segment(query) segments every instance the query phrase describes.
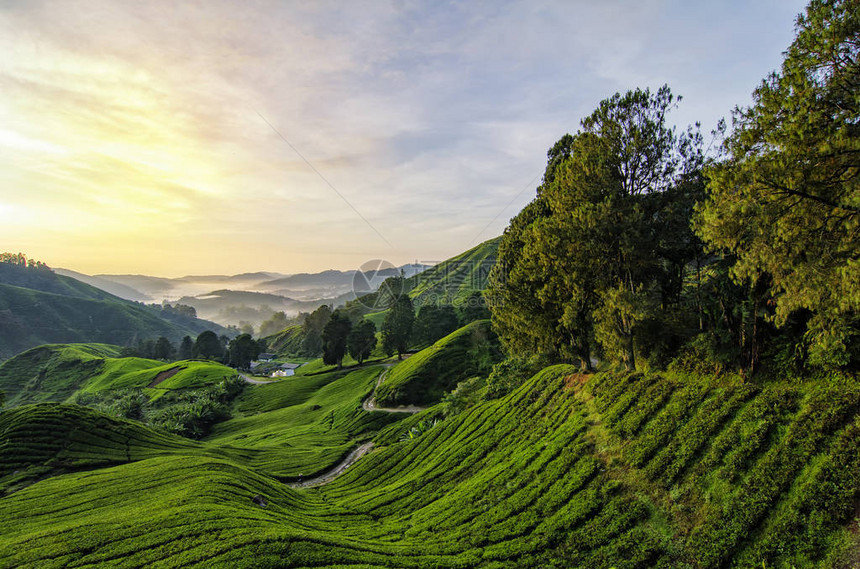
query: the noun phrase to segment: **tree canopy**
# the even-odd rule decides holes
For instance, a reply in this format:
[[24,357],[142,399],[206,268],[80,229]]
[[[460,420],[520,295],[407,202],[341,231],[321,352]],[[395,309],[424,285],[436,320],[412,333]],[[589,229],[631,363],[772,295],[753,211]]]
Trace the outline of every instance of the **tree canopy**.
[[191,337],[186,335],[183,338],[178,349],[178,359],[191,359],[194,345],[194,342]]
[[413,330],[415,315],[412,300],[406,295],[402,293],[394,302],[392,306],[385,316],[381,330],[383,350],[389,355],[396,352],[399,360],[407,350]]
[[376,327],[373,322],[363,319],[352,327],[347,339],[347,346],[349,355],[361,365],[369,357],[377,344],[376,331]]
[[414,324],[413,337],[417,343],[432,344],[437,340],[451,333],[459,327],[459,323],[456,312],[453,306],[449,305],[437,306],[430,303],[419,308]]
[[303,333],[304,338],[302,342],[302,348],[305,353],[315,356],[322,352],[323,344],[321,336],[323,329],[328,322],[332,314],[332,307],[323,304],[306,317],[302,325]]
[[565,360],[576,358],[589,368],[595,337],[606,355],[634,369],[636,328],[643,320],[655,317],[653,309],[677,300],[684,268],[693,250],[688,211],[674,205],[681,195],[701,188],[698,170],[701,164],[700,137],[693,128],[679,136],[666,124],[666,114],[677,103],[666,86],[655,92],[637,89],[605,99],[583,123],[577,135],[566,135],[548,151],[547,169],[536,199],[512,221],[503,238],[488,292],[494,323],[507,348],[515,354],[548,353]]
[[323,353],[323,363],[330,365],[336,364],[338,368],[342,367],[342,361],[347,352],[347,342],[352,326],[351,321],[347,315],[337,309],[331,315],[324,327],[321,334],[321,338]]
[[726,250],[737,258],[732,272],[740,280],[761,281],[769,288],[777,325],[785,325],[792,314],[807,313],[807,343],[812,363],[843,365],[849,360],[852,343],[856,351],[860,294],[860,100],[858,89],[860,85],[860,14],[856,2],[841,0],[814,0],[797,20],[796,36],[779,71],[770,75],[754,92],[752,106],[734,111],[732,133],[725,142],[726,160],[709,170],[709,198],[699,211],[697,230],[715,251]]
[[215,333],[209,330],[206,330],[198,335],[192,350],[192,356],[196,358],[211,359],[220,359],[224,354],[224,347],[221,341]]
[[254,340],[250,334],[241,334],[230,341],[227,350],[227,355],[228,365],[237,369],[248,369],[251,362],[259,356],[260,352],[259,344]]

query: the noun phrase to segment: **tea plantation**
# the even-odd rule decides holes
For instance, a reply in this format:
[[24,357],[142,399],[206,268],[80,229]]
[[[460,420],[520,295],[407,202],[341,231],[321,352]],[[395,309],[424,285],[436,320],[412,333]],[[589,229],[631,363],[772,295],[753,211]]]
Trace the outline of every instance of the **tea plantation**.
[[397,405],[412,404],[423,405],[438,402],[446,392],[454,389],[459,381],[474,375],[487,375],[492,365],[501,359],[501,351],[497,339],[491,329],[489,320],[480,320],[471,323],[442,338],[429,347],[413,355],[393,369],[377,392],[378,402],[382,405]]
[[[304,377],[246,390],[234,403],[237,417],[219,425],[205,441],[194,442],[72,406],[44,404],[7,410],[0,417],[0,473],[6,481],[27,469],[41,469],[39,482],[9,486],[0,502],[0,566],[83,567],[854,567],[859,553],[856,515],[860,482],[860,385],[838,375],[813,383],[778,381],[760,384],[677,375],[606,374],[580,375],[571,366],[548,367],[505,398],[484,402],[436,423],[436,407],[410,417],[360,410],[382,368],[378,367]],[[340,458],[340,452],[371,436],[376,447],[328,485],[296,490],[278,478],[325,469]],[[403,437],[415,425],[423,425],[416,437]],[[332,448],[332,453],[314,453],[314,444]]]
[[46,401],[63,402],[77,392],[90,393],[109,390],[137,388],[146,389],[150,398],[157,398],[169,390],[196,388],[216,384],[236,375],[235,371],[218,363],[201,361],[182,361],[170,363],[134,357],[120,357],[119,347],[105,344],[52,344],[30,349],[0,364],[0,390],[6,393],[9,404],[14,405]]

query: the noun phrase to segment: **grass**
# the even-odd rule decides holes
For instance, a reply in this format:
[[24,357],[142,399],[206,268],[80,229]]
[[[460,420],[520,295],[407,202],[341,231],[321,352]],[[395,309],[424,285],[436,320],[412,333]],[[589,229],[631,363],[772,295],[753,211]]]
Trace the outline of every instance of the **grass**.
[[[468,297],[475,292],[482,291],[486,288],[489,272],[495,263],[501,236],[484,242],[469,250],[449,259],[405,280],[403,286],[417,309],[424,305],[452,305],[456,307],[462,306]],[[364,317],[373,322],[379,330],[388,310],[367,313]],[[373,306],[377,301],[377,293],[370,293],[362,298],[362,305]]]
[[159,397],[169,390],[198,388],[218,383],[235,375],[235,371],[228,367],[214,362],[198,361],[182,361],[169,363],[133,357],[119,358],[119,347],[102,344],[55,344],[34,348],[16,356],[0,365],[0,391],[6,392],[9,406],[46,401],[64,402],[77,392],[87,393],[117,389],[148,388],[162,372],[177,370],[175,374],[154,386],[148,392],[151,398]]
[[377,393],[377,399],[382,406],[411,404],[422,405],[431,404],[439,401],[444,393],[455,388],[458,382],[471,376],[489,373],[491,367],[500,357],[498,341],[490,329],[489,320],[474,322],[455,331],[435,343],[431,346],[411,356],[392,370]]
[[348,453],[357,443],[382,427],[401,418],[387,413],[367,413],[361,409],[362,401],[371,393],[382,368],[377,365],[355,370],[293,377],[283,381],[246,390],[235,403],[234,407],[240,416],[216,425],[207,441],[220,445],[230,445],[268,451],[269,460],[258,460],[255,464],[282,477],[306,476],[324,471]]
[[266,337],[267,344],[270,351],[287,356],[296,355],[304,355],[303,343],[304,339],[303,326],[299,324],[288,327],[273,335]]
[[[817,567],[851,566],[860,550],[853,511],[860,498],[860,384],[845,376],[801,384],[788,379],[759,385],[687,375],[600,374],[582,377],[570,366],[547,367],[505,398],[484,402],[434,424],[438,407],[405,418],[361,411],[360,402],[373,388],[380,366],[320,373],[249,388],[234,404],[236,418],[217,426],[212,435],[199,444],[70,406],[42,405],[17,408],[0,414],[0,467],[6,478],[29,468],[39,482],[6,486],[13,491],[0,500],[0,566],[305,567]],[[299,470],[307,475],[338,459],[340,451],[370,438],[376,448],[327,486],[296,491],[278,481]],[[402,436],[421,424],[412,438]]]
[[501,236],[482,243],[473,248],[408,279],[406,285],[410,297],[416,305],[450,303],[457,305],[462,302],[472,293],[486,289],[488,274],[495,263]]

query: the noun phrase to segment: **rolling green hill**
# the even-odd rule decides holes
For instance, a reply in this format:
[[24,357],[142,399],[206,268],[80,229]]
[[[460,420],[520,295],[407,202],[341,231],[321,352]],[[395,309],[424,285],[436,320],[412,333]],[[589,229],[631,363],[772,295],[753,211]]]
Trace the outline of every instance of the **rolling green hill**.
[[[501,236],[482,243],[471,249],[404,280],[403,291],[408,293],[416,307],[426,304],[452,304],[459,307],[472,293],[486,289],[488,275],[495,263]],[[376,292],[361,297],[360,303],[364,306],[375,306],[383,303]],[[385,312],[371,312],[365,316],[379,326]],[[348,308],[355,303],[347,303]]]
[[169,320],[160,316],[160,310],[121,299],[101,290],[68,277],[58,275],[45,268],[34,269],[0,262],[0,359],[4,359],[29,348],[42,344],[80,342],[99,342],[123,345],[143,339],[164,336],[177,343],[186,335],[196,336],[201,331],[210,329],[220,334],[226,331],[215,323],[186,317]]
[[[487,241],[463,253],[405,279],[403,283],[403,292],[408,293],[417,309],[424,304],[463,306],[471,295],[486,288],[489,271],[494,265],[501,236]],[[303,353],[302,344],[304,338],[302,326],[291,326],[267,338],[270,349],[285,355],[311,355]],[[385,303],[379,293],[374,292],[363,296],[358,301],[351,296],[346,303],[347,310],[358,310],[380,330],[386,314],[386,310],[376,310],[372,307],[384,307]],[[335,302],[334,306],[339,306],[341,302]]]
[[457,305],[463,302],[472,293],[486,289],[488,275],[495,263],[501,236],[484,242],[469,250],[430,268],[423,272],[408,279],[405,285],[414,303],[418,306],[425,304],[439,304],[446,302]]
[[235,403],[236,413],[244,415],[216,425],[206,441],[215,444],[267,451],[264,455],[255,460],[254,465],[282,477],[308,476],[325,470],[346,455],[355,444],[386,425],[401,418],[391,414],[379,412],[369,413],[362,410],[361,403],[371,393],[382,368],[377,365],[350,371],[337,371],[316,375],[296,377],[246,390]]
[[470,323],[439,340],[431,346],[411,356],[388,373],[384,383],[377,389],[377,401],[384,406],[407,405],[424,405],[438,402],[444,393],[455,388],[458,382],[475,375],[487,375],[492,365],[501,359],[500,347],[497,339],[491,329],[489,319]]
[[182,437],[152,430],[136,422],[113,418],[81,406],[40,403],[15,408],[0,414],[0,433],[3,433],[0,449],[0,491],[11,491],[18,485],[46,476],[70,471],[87,470],[165,455],[179,449],[186,453],[192,453],[204,448],[199,444]]
[[214,362],[184,361],[170,363],[133,357],[120,357],[120,347],[101,344],[55,344],[41,346],[26,351],[0,364],[0,390],[7,394],[7,405],[13,406],[46,401],[63,402],[77,392],[94,392],[114,389],[149,388],[151,396],[156,396],[167,390],[194,388],[217,383],[235,375],[235,370]]
[[[481,404],[430,427],[426,420],[433,410],[387,427],[375,438],[377,448],[328,485],[299,491],[282,484],[235,451],[200,451],[216,445],[215,439],[185,449],[169,440],[157,441],[145,430],[128,437],[132,463],[52,476],[0,499],[0,566],[64,567],[94,565],[185,567],[681,567],[850,567],[860,551],[853,513],[860,485],[860,387],[854,379],[834,377],[816,384],[777,381],[764,385],[697,377],[635,374],[583,376],[567,365],[546,368],[509,396]],[[333,383],[288,395],[276,404],[310,399]],[[259,395],[243,400],[247,410],[267,408],[270,398]],[[5,438],[10,424],[34,422],[4,415],[0,431]],[[89,443],[75,441],[71,455],[87,457]],[[424,423],[423,435],[403,439],[404,430]],[[92,443],[92,451],[104,446],[121,461],[116,443]],[[47,405],[18,411],[42,416]],[[52,448],[38,456],[58,456]],[[290,431],[287,419],[278,428]]]
[[288,327],[273,335],[266,338],[269,350],[277,353],[286,354],[298,354],[302,353],[304,336],[302,325],[294,325]]

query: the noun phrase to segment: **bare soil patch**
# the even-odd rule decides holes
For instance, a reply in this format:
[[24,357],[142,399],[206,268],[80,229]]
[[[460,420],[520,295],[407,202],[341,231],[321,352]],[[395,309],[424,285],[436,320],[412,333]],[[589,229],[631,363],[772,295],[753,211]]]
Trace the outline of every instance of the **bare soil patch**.
[[160,372],[154,379],[147,387],[152,388],[156,386],[167,379],[173,376],[184,368],[179,366]]

